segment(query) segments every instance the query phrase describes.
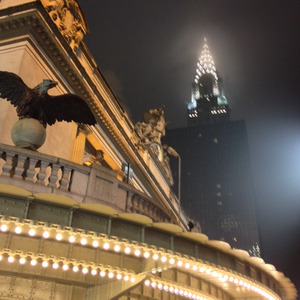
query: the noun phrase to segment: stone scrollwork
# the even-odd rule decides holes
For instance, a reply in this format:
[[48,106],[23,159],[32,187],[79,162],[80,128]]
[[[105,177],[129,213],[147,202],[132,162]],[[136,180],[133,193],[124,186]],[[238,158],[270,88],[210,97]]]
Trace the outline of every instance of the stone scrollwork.
[[81,9],[77,1],[73,0],[41,0],[41,2],[45,8],[49,15],[60,31],[61,33],[74,51],[78,49],[79,45],[82,40],[84,36],[88,31],[87,23],[86,22]]

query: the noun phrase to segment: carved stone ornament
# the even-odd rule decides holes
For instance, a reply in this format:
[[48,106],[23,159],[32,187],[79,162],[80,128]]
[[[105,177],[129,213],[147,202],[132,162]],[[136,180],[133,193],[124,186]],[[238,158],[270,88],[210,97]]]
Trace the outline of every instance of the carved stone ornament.
[[164,116],[164,108],[155,108],[157,109],[152,109],[144,113],[144,122],[137,122],[135,125],[135,131],[140,139],[140,141],[137,146],[139,146],[145,149],[149,149],[157,158],[161,163],[167,177],[172,185],[174,184],[173,178],[171,170],[170,165],[168,154],[175,156],[174,153],[170,153],[170,148],[176,152],[173,148],[167,146],[167,148],[163,147],[161,141],[162,136],[166,136],[165,135],[166,122]]
[[74,51],[78,49],[79,45],[83,38],[86,33],[88,33],[88,27],[81,9],[77,1],[73,0],[41,0],[41,2],[45,8],[51,18],[56,25],[59,30]]
[[142,122],[137,122],[135,125],[135,131],[139,137],[140,141],[143,146],[147,146],[153,144],[153,143],[157,144],[161,146],[161,137],[165,135],[165,130],[166,124],[164,116],[164,108],[159,108],[157,109],[152,109],[147,112],[144,113],[144,121]]

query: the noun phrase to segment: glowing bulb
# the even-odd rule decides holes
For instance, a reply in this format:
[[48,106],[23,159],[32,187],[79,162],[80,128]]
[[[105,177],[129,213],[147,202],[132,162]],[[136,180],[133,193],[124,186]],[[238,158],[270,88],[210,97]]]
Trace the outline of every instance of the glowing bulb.
[[70,236],[69,238],[69,242],[72,243],[76,242],[75,241],[75,237],[74,236]]
[[96,269],[92,269],[91,272],[91,273],[93,276],[97,275],[97,270]]
[[166,262],[167,260],[167,259],[164,255],[161,259],[162,262]]
[[55,263],[52,265],[53,269],[58,269],[59,266],[58,263]]
[[34,229],[30,229],[28,233],[30,236],[34,236],[36,232],[35,231]]
[[87,269],[86,267],[82,269],[82,273],[85,274],[89,273],[88,272],[88,267]]
[[167,293],[169,289],[169,288],[166,284],[164,287],[164,289]]
[[62,233],[61,235],[60,233],[56,235],[56,239],[59,241],[62,240]]
[[199,271],[203,273],[205,270],[202,266],[199,270]]
[[140,256],[140,252],[141,253],[139,249],[135,250],[134,254],[137,256]]
[[99,243],[99,242],[95,240],[94,240],[92,244],[94,248],[95,246],[95,248],[98,247]]
[[133,283],[135,282],[135,278],[133,277],[129,280]]
[[120,274],[119,274],[115,277],[119,280],[123,279],[122,278],[122,275]]
[[0,255],[0,262],[2,259],[2,255]]
[[189,269],[190,268],[190,264],[188,263],[186,263],[185,266],[186,269]]
[[15,262],[14,261],[14,257],[10,256],[8,258],[8,262],[11,263]]
[[174,287],[170,287],[169,290],[172,294],[174,291]]
[[148,280],[146,280],[145,283],[146,286],[149,286],[150,285],[150,281]]
[[33,261],[32,259],[30,263],[33,267],[34,266],[38,263],[37,262],[34,258]]
[[160,283],[156,286],[159,287],[157,288],[161,290],[162,288],[163,287],[161,283]]
[[106,250],[110,249],[109,248],[109,244],[108,243],[104,243],[103,248]]
[[47,261],[43,261],[42,263],[42,267],[46,268],[47,266],[48,268],[49,263]]
[[22,232],[22,228],[19,226],[15,228],[15,232],[16,234],[20,234]]
[[114,275],[111,271],[108,275],[109,278],[113,278],[114,276]]
[[83,245],[86,245],[87,243],[87,239],[86,238],[82,238],[80,242],[82,246]]
[[175,261],[172,257],[169,261],[170,264],[174,264],[175,262]]
[[154,260],[158,260],[159,256],[158,254],[154,254],[153,257]]
[[62,268],[65,272],[66,271],[69,269],[69,266],[66,264],[64,264]]
[[21,264],[25,264],[26,260],[24,258],[20,258],[19,263]]
[[124,278],[124,281],[128,281],[129,280],[129,276],[126,275]]
[[107,274],[106,273],[105,271],[101,271],[100,274],[101,277],[103,277]]
[[197,271],[197,266],[195,264],[192,269],[194,270],[192,271]]
[[124,251],[126,254],[130,254],[131,250],[129,247],[126,247]]
[[177,265],[180,267],[184,264],[183,263],[182,261],[178,261]]
[[48,231],[44,231],[43,233],[43,237],[47,239],[48,237],[49,239],[50,233]]
[[156,283],[154,282],[151,283],[152,288],[156,288]]
[[0,229],[2,232],[6,232],[8,228],[6,224],[2,224],[4,225],[1,225]]
[[146,259],[150,257],[150,253],[149,252],[145,252],[144,255],[144,256]]
[[78,266],[74,266],[72,270],[74,271],[72,272],[78,272],[79,269]]
[[119,245],[116,245],[114,248],[115,253],[116,252],[119,252],[120,250],[121,249]]

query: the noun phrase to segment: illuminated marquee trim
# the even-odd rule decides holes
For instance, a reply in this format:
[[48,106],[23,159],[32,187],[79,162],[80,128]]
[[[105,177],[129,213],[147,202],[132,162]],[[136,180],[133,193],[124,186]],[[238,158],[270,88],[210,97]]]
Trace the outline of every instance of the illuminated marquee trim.
[[[45,239],[55,240],[58,242],[67,242],[71,244],[75,243],[83,246],[103,249],[105,251],[113,251],[122,254],[149,259],[162,264],[161,267],[152,269],[152,273],[161,272],[163,268],[176,268],[190,271],[195,275],[203,273],[214,278],[218,278],[220,281],[246,288],[270,300],[280,300],[279,296],[265,286],[245,276],[218,266],[210,264],[199,259],[197,261],[186,256],[182,257],[177,254],[151,248],[146,245],[140,245],[136,243],[128,241],[120,241],[114,238],[110,238],[106,235],[102,234],[98,235],[86,234],[83,230],[71,231],[75,229],[67,230],[61,229],[59,225],[52,224],[49,228],[43,225],[35,224],[30,220],[26,220],[22,223],[11,220],[0,220],[0,231],[18,235],[22,234]],[[49,258],[48,263],[55,269],[63,268],[64,265],[72,266],[77,271],[81,270],[84,274],[91,273],[96,269],[98,274],[111,278],[122,275],[124,272],[129,274],[127,279],[129,280],[129,275],[132,276],[130,280],[136,281],[133,273],[128,271],[118,272],[110,266],[96,267],[98,266],[91,267],[90,263],[76,263],[61,259]],[[28,257],[31,262],[35,260],[34,266],[38,263],[37,259],[38,255],[33,255],[14,253],[11,249],[2,250],[3,256],[0,255],[0,262],[4,256],[8,256],[7,261],[11,263],[15,261],[15,256],[26,260]],[[185,289],[188,293],[192,293],[190,289]],[[103,270],[111,270],[110,272]],[[152,281],[157,283],[157,280]]]

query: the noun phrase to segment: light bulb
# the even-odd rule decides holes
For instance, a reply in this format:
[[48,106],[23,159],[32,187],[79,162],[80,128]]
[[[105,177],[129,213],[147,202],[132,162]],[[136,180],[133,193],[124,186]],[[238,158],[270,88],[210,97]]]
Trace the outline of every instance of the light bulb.
[[30,229],[28,233],[30,236],[34,236],[36,232],[35,231],[34,229]]
[[46,268],[47,266],[48,268],[49,263],[47,261],[43,261],[42,263],[42,267]]
[[87,239],[86,238],[82,238],[80,242],[82,245],[86,245],[87,243]]
[[16,234],[20,234],[22,232],[22,228],[19,226],[15,228],[15,232]]
[[53,269],[58,269],[59,266],[58,263],[55,263],[52,265]]
[[62,240],[62,233],[61,235],[60,233],[56,235],[56,239],[59,241]]
[[74,236],[70,236],[69,238],[69,242],[72,243],[76,242],[75,241],[75,237]]
[[49,239],[50,233],[48,231],[44,231],[43,233],[43,237],[47,239],[48,237]]
[[19,263],[21,264],[25,264],[26,260],[24,258],[20,258]]

